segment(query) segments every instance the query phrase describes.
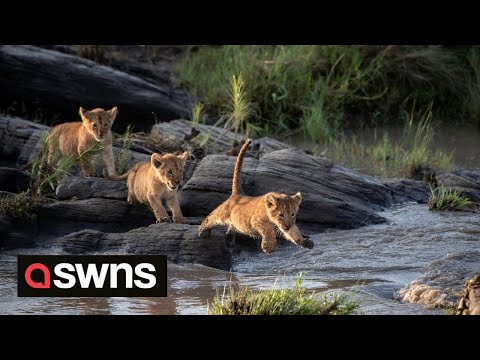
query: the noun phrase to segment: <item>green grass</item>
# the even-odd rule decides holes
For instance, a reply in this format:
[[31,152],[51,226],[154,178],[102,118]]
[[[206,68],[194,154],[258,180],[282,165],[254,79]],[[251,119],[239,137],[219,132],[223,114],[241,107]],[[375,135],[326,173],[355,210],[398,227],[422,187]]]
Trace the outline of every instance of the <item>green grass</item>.
[[201,102],[196,102],[193,108],[190,116],[192,123],[192,128],[196,128],[199,123],[203,123],[204,121],[205,116],[204,109],[204,104]]
[[221,115],[228,100],[228,88],[232,75],[241,73],[246,83],[245,91],[253,103],[257,104],[259,110],[249,122],[261,129],[263,134],[290,134],[298,129],[313,140],[321,142],[337,135],[338,130],[367,125],[378,125],[401,122],[402,115],[415,101],[420,109],[435,103],[435,116],[444,119],[451,119],[457,122],[479,120],[480,108],[480,51],[478,46],[396,45],[381,46],[313,45],[262,45],[240,46],[225,45],[221,46],[202,46],[197,51],[189,53],[178,65],[177,72],[184,84],[200,99],[205,102],[207,110],[217,116]]
[[51,155],[50,162],[48,160],[48,135],[43,133],[40,139],[41,148],[39,153],[32,158],[31,165],[30,188],[34,196],[47,195],[52,194],[55,190],[56,187],[65,174],[68,174],[75,162],[82,160],[92,164],[94,156],[102,149],[102,145],[98,142],[90,148],[86,150],[77,157],[71,156],[62,156],[57,146]]
[[383,176],[398,176],[413,177],[423,168],[432,167],[439,170],[451,170],[453,166],[453,152],[448,154],[438,149],[433,153],[434,127],[432,123],[433,112],[431,103],[423,112],[416,112],[415,103],[407,114],[402,136],[392,137],[386,130],[380,138],[375,135],[373,142],[369,145],[358,142],[355,136],[349,136],[342,135],[330,141],[324,154],[342,165]]
[[293,289],[277,288],[275,286],[268,290],[256,290],[246,287],[239,287],[230,283],[226,294],[226,286],[223,295],[217,295],[212,304],[209,304],[208,310],[208,314],[215,315],[341,315],[354,314],[359,305],[345,296],[320,296],[312,292],[307,291],[302,285],[302,274],[300,274]]
[[459,192],[447,187],[442,186],[435,189],[431,189],[429,201],[429,210],[456,211],[460,211],[470,209],[476,205],[466,196],[462,196]]
[[7,196],[0,196],[0,213],[7,215],[11,217],[16,218],[26,219],[33,222],[36,218],[34,207],[34,202],[29,191]]
[[109,64],[109,59],[107,55],[107,50],[105,45],[78,45],[77,48],[77,55],[84,58],[94,61],[101,64]]
[[133,131],[133,127],[130,123],[124,132],[121,137],[122,139],[122,146],[120,150],[119,154],[116,160],[116,167],[117,173],[121,174],[125,173],[128,169],[128,165],[133,158],[133,157],[130,151],[131,145],[131,141],[132,143],[131,136]]

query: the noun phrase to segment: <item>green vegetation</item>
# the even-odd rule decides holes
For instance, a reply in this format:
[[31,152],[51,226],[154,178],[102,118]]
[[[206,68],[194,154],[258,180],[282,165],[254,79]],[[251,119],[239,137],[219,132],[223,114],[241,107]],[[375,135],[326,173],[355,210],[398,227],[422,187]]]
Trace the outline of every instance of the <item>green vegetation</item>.
[[57,146],[48,160],[48,144],[47,146],[48,137],[46,134],[42,134],[40,141],[41,147],[40,152],[32,159],[31,166],[31,188],[33,195],[44,195],[48,193],[54,192],[56,187],[63,176],[69,172],[74,163],[81,160],[90,163],[93,161],[93,156],[97,154],[102,148],[101,144],[97,143],[85,151],[76,158],[73,156],[62,156]]
[[459,211],[474,207],[475,205],[468,197],[462,196],[459,192],[447,187],[442,186],[435,189],[431,189],[429,201],[429,206],[430,210],[457,211]]
[[77,55],[84,58],[94,61],[101,64],[109,64],[109,59],[107,55],[106,47],[103,45],[79,45],[77,48]]
[[204,105],[202,102],[196,102],[193,108],[192,107],[192,112],[190,116],[191,117],[192,125],[193,128],[196,128],[199,123],[203,123],[205,115],[203,111]]
[[34,209],[34,202],[29,191],[11,195],[9,195],[0,197],[0,213],[16,218],[26,219],[30,221],[34,221],[36,219],[36,215]]
[[119,154],[116,160],[116,169],[119,174],[122,174],[128,170],[128,166],[127,166],[133,157],[130,151],[131,145],[131,141],[132,143],[131,136],[133,131],[133,127],[130,123],[121,137],[122,139],[122,146],[120,150]]
[[357,308],[358,304],[344,296],[318,296],[313,292],[307,292],[306,288],[302,287],[302,274],[296,279],[296,286],[292,289],[286,289],[274,288],[267,290],[254,290],[247,287],[239,287],[230,283],[228,290],[228,294],[218,295],[214,300],[213,304],[209,305],[208,313],[212,315],[342,315],[353,314]]
[[[326,150],[327,155],[342,165],[372,172],[376,175],[387,176],[401,176],[412,177],[422,168],[431,165],[437,169],[450,170],[453,166],[453,153],[447,154],[437,149],[434,154],[431,149],[434,135],[434,127],[431,122],[432,116],[432,108],[431,104],[421,113],[415,111],[415,103],[407,114],[402,136],[392,137],[385,131],[382,137],[377,138],[376,133],[372,145],[366,145],[358,142],[355,136],[349,137],[343,135],[331,141]],[[418,120],[415,114],[419,114]]]
[[57,122],[61,114],[55,112],[49,111],[37,99],[27,106],[24,102],[13,101],[9,106],[0,109],[0,114],[15,117],[19,117],[23,119],[28,119],[34,122],[44,124],[51,124]]
[[[241,74],[247,85],[245,93],[259,108],[249,121],[264,134],[281,134],[286,135],[300,132],[314,140],[324,142],[338,136],[346,128],[399,122],[403,112],[416,102],[421,110],[435,102],[435,117],[460,121],[480,118],[480,70],[480,46],[400,45],[376,46],[335,46],[329,45],[307,46],[255,45],[250,46],[204,46],[188,54],[178,66],[179,77],[194,94],[205,102],[208,109],[217,115],[221,114],[228,99],[227,85],[234,74]],[[414,151],[412,161],[422,157],[421,148]]]

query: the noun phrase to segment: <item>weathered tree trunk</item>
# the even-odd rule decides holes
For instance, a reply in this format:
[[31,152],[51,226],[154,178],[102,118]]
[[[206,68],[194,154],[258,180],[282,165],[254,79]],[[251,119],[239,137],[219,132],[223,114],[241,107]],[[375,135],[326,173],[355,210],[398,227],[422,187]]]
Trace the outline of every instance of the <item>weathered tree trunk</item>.
[[465,283],[465,287],[464,294],[458,305],[457,310],[457,315],[480,315],[480,279],[479,275],[475,275],[471,280],[469,280]]
[[168,85],[145,80],[80,57],[31,46],[20,46],[0,45],[0,108],[7,108],[14,103],[41,108],[43,115],[60,115],[59,122],[79,120],[78,115],[79,105],[85,108],[106,107],[119,106],[119,115],[114,124],[114,129],[121,130],[132,122],[137,130],[149,130],[154,121],[153,112],[160,121],[166,121],[178,118],[187,114],[190,107],[185,98],[177,96]]

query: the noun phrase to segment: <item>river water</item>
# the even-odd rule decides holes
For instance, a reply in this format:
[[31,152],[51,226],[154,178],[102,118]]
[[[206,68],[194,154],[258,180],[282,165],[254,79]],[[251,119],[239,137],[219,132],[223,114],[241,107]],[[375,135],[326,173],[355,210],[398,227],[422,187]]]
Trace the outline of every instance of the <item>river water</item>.
[[480,216],[473,213],[446,213],[429,211],[425,205],[408,204],[383,211],[382,215],[388,219],[387,223],[350,230],[334,230],[313,236],[315,247],[311,250],[299,248],[281,240],[274,255],[268,256],[255,249],[245,249],[237,252],[231,273],[198,265],[182,265],[168,264],[168,298],[17,298],[16,293],[16,254],[52,253],[52,249],[19,250],[1,253],[0,258],[0,314],[207,314],[207,302],[212,301],[217,291],[222,292],[224,287],[230,280],[257,288],[270,288],[277,279],[277,286],[293,286],[297,275],[303,271],[305,286],[318,292],[329,290],[347,292],[361,303],[360,312],[367,314],[443,314],[443,310],[429,309],[427,305],[403,303],[394,299],[394,293],[413,281],[425,285],[433,279],[433,283],[445,296],[452,296],[455,286],[462,287],[460,281],[447,275],[467,273],[477,267],[480,271]]

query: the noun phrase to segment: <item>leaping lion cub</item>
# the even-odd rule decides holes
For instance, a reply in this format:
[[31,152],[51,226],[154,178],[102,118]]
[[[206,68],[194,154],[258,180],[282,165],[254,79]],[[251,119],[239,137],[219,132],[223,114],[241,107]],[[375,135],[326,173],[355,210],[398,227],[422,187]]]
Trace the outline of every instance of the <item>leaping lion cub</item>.
[[149,204],[155,215],[157,222],[168,221],[169,217],[167,212],[162,204],[162,200],[166,200],[166,202],[172,212],[173,221],[176,223],[185,223],[186,221],[182,214],[177,195],[177,188],[183,178],[183,171],[185,163],[189,156],[189,152],[184,152],[180,155],[170,154],[165,154],[161,155],[157,153],[152,154],[150,162],[143,162],[137,164],[125,174],[116,178],[115,180],[122,180],[127,179],[128,193],[128,201],[130,204],[137,203]]
[[[79,112],[82,122],[70,122],[57,125],[52,129],[48,137],[48,146],[49,162],[56,146],[57,146],[62,156],[72,155],[76,158],[99,142],[103,145],[102,156],[109,179],[116,176],[113,151],[112,146],[112,135],[111,128],[118,113],[117,106],[107,111],[99,108],[88,111],[80,107]],[[92,176],[94,168],[92,164],[81,158],[80,163],[84,176]]]
[[228,225],[228,232],[234,230],[255,238],[261,237],[262,250],[267,253],[272,253],[276,246],[276,232],[278,231],[288,240],[302,247],[313,248],[313,242],[303,237],[295,223],[297,213],[303,196],[299,192],[292,196],[274,192],[270,192],[262,196],[252,197],[244,195],[241,184],[241,172],[244,154],[251,141],[249,138],[242,147],[238,155],[234,172],[231,197],[212,211],[199,227],[199,236],[207,237],[211,228],[216,225]]

